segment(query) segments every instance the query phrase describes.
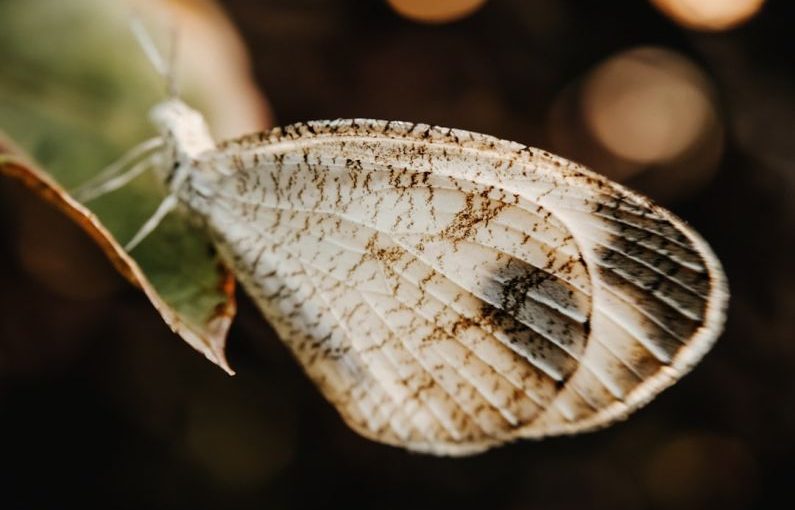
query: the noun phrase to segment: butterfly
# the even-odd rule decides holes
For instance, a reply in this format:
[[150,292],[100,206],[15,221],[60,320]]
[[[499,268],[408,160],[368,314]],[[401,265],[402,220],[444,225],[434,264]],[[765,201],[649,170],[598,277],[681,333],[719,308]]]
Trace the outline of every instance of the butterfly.
[[722,329],[728,297],[726,278],[711,248],[683,221],[645,197],[563,158],[517,143],[467,131],[420,124],[361,119],[305,122],[216,144],[199,112],[173,97],[154,107],[151,116],[161,136],[136,148],[129,159],[146,161],[119,175],[119,166],[82,192],[90,198],[125,183],[127,176],[153,164],[170,194],[127,246],[132,251],[170,210],[180,206],[204,224],[226,263],[306,372],[348,425],[367,438],[416,451],[442,455],[466,455],[520,438],[536,438],[592,430],[624,418],[688,372],[710,348]]

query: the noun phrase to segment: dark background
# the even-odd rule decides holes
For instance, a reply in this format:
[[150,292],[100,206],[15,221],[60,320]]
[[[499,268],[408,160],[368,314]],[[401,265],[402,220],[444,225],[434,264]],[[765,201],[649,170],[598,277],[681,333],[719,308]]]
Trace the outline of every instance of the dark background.
[[[725,143],[716,175],[708,184],[671,198],[639,179],[637,184],[693,224],[710,243],[726,267],[732,294],[725,333],[695,371],[625,422],[592,434],[513,444],[469,459],[424,457],[370,442],[351,432],[327,405],[244,295],[229,341],[229,360],[239,375],[230,378],[171,334],[143,295],[121,280],[92,243],[65,219],[21,190],[9,187],[0,215],[0,508],[64,508],[74,503],[111,508],[335,508],[341,506],[391,508],[453,507],[566,509],[573,508],[768,508],[789,499],[795,479],[795,165],[795,100],[792,31],[795,15],[792,1],[769,1],[757,17],[735,30],[713,34],[685,30],[642,1],[604,2],[493,0],[475,14],[459,22],[434,27],[401,19],[382,2],[258,1],[222,1],[251,50],[255,72],[280,124],[301,120],[355,116],[420,121],[475,130],[577,156],[555,147],[549,132],[550,105],[593,66],[616,52],[642,45],[659,45],[689,56],[713,81]],[[43,282],[22,270],[19,255],[49,254],[55,281]],[[83,297],[52,291],[79,279],[91,287]]]

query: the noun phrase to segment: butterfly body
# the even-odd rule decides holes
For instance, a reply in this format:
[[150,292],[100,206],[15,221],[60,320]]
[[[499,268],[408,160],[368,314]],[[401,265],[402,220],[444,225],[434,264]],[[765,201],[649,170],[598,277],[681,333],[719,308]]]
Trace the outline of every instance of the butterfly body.
[[468,454],[515,439],[570,433],[596,428],[626,416],[687,372],[711,346],[722,326],[727,294],[723,270],[707,245],[683,222],[650,201],[575,164],[542,151],[476,133],[412,123],[359,120],[309,122],[214,145],[199,114],[174,100],[157,107],[153,116],[168,143],[166,181],[180,202],[205,222],[226,262],[312,379],[353,429],[375,440],[435,454]]

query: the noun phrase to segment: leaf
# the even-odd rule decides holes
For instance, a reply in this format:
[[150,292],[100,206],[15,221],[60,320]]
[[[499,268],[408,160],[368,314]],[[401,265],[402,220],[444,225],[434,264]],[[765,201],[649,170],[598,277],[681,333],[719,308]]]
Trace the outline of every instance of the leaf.
[[[45,172],[9,152],[5,144],[0,143],[0,174],[19,180],[41,197],[59,208],[85,230],[105,252],[118,271],[134,284],[141,288],[170,327],[209,359],[231,373],[223,353],[226,332],[235,313],[234,280],[230,272],[213,258],[208,261],[215,264],[211,271],[207,261],[194,257],[191,248],[201,248],[195,244],[204,242],[195,232],[179,231],[180,225],[169,224],[171,233],[180,236],[180,243],[175,245],[166,258],[160,258],[155,250],[164,247],[163,239],[156,239],[149,244],[153,247],[143,253],[141,266],[124,250],[95,214],[71,197]],[[186,255],[192,267],[184,268],[163,261],[181,260]]]
[[[150,174],[143,175],[124,188],[83,205],[65,192],[92,177],[134,145],[154,135],[145,113],[164,96],[164,86],[142,54],[127,27],[129,11],[125,2],[100,0],[60,2],[35,1],[0,3],[0,48],[5,64],[0,75],[0,126],[20,148],[0,139],[0,173],[19,180],[69,215],[94,238],[122,274],[143,290],[171,328],[209,359],[231,373],[224,357],[225,338],[235,310],[234,279],[221,264],[206,234],[181,213],[171,214],[130,256],[122,248],[157,207],[165,194],[161,184]],[[205,6],[205,2],[160,3],[142,2],[151,18],[145,22],[157,28],[156,22],[166,4],[183,29],[180,47],[209,49],[231,55],[212,64],[196,49],[179,53],[179,77],[191,86],[184,92],[187,100],[212,113],[210,125],[222,125],[226,135],[262,128],[267,123],[264,103],[249,80],[245,56],[237,36],[220,11]],[[225,77],[223,81],[199,79],[213,74]],[[236,113],[223,119],[225,111]]]

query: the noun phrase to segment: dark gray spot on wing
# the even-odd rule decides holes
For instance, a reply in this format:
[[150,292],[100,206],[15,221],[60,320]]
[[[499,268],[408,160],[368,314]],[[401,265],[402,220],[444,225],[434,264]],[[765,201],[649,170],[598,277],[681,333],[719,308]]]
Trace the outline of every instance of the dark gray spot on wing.
[[[657,233],[674,227],[661,228],[662,221],[654,219],[656,232],[630,230],[632,240],[623,235],[610,235],[606,246],[595,249],[594,253],[598,268],[597,273],[612,294],[617,296],[627,310],[631,310],[630,319],[641,328],[646,339],[652,341],[669,359],[673,359],[704,322],[710,286],[709,276],[703,262],[688,239],[678,234],[675,241]],[[650,247],[641,245],[642,241]]]
[[[488,286],[482,289],[484,300],[482,313],[513,338],[533,339],[530,348],[536,350],[564,376],[568,375],[584,352],[588,340],[590,310],[579,308],[578,302],[574,298],[579,291],[550,271],[538,268],[516,258],[510,258],[507,263],[495,270]],[[555,359],[550,359],[549,352],[560,353]]]

